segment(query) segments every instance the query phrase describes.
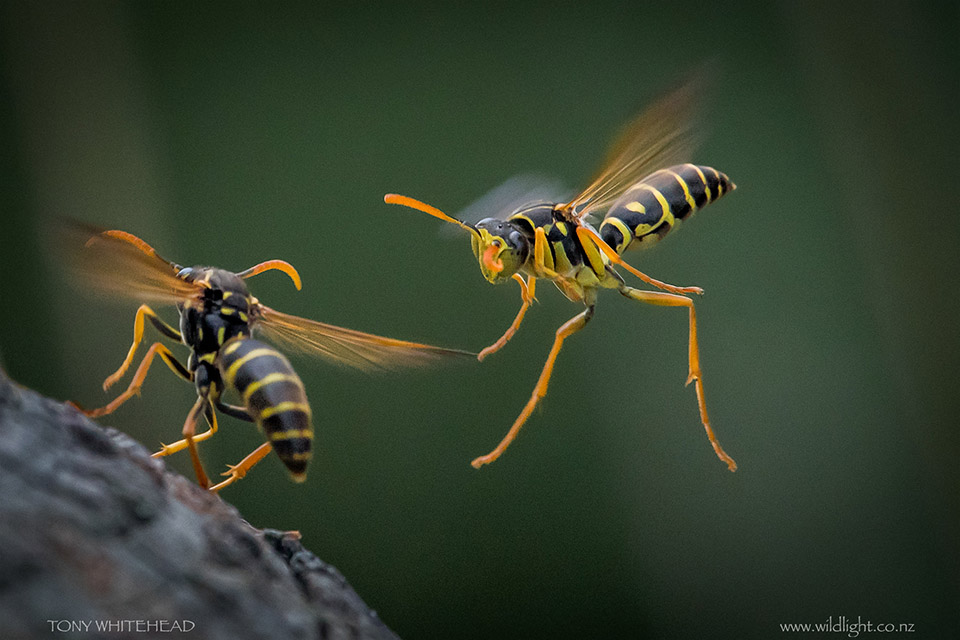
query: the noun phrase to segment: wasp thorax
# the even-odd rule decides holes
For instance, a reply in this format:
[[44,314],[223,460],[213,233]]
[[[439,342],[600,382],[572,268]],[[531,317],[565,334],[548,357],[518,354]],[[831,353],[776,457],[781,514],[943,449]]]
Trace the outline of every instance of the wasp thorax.
[[486,218],[475,225],[478,234],[472,236],[472,245],[473,251],[479,262],[482,273],[488,281],[495,284],[509,280],[525,263],[530,253],[530,242],[519,226],[512,222],[490,218]]

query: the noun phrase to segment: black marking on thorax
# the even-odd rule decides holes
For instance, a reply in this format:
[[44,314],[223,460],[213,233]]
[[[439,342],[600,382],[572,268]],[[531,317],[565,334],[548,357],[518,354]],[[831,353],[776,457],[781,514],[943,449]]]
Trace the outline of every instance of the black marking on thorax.
[[567,262],[576,267],[586,262],[586,256],[575,230],[575,225],[565,220],[554,203],[544,203],[536,205],[525,207],[511,215],[509,220],[522,226],[528,234],[532,248],[534,241],[534,228],[539,227],[544,229],[548,247],[555,265],[558,263],[557,248],[562,250]]

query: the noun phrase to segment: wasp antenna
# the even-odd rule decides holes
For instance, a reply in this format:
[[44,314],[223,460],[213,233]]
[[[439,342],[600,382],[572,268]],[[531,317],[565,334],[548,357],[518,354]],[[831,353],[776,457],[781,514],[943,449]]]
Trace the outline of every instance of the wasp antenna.
[[269,270],[277,270],[281,271],[290,277],[298,291],[301,290],[301,279],[297,270],[290,264],[285,261],[276,259],[278,260],[269,260],[249,268],[235,275],[245,279],[259,274]]
[[153,247],[140,238],[128,232],[120,230],[106,230],[90,238],[86,241],[85,246],[89,247],[100,237],[113,238],[128,243],[150,257],[158,259],[168,264],[177,271],[180,267],[174,263],[159,256]]
[[384,202],[390,204],[396,204],[415,209],[447,222],[455,224],[466,230],[478,236],[480,235],[475,227],[467,223],[447,215],[437,208],[410,197],[396,194],[386,194],[384,197]]

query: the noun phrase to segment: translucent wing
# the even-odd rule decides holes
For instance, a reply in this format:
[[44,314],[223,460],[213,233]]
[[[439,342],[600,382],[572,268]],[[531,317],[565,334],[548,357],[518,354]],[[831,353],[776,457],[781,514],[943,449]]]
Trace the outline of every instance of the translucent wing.
[[204,287],[177,277],[178,266],[162,258],[145,242],[125,232],[107,231],[75,221],[61,221],[54,226],[52,247],[56,250],[58,259],[65,257],[79,286],[93,288],[101,292],[145,302],[174,304],[201,295]]
[[689,161],[695,145],[692,134],[694,117],[694,97],[700,88],[701,82],[691,81],[651,105],[631,121],[611,146],[603,167],[589,186],[561,209],[571,221],[583,220],[592,213],[597,213],[607,208],[629,188],[654,171],[674,164]]
[[[556,203],[563,202],[574,192],[557,178],[541,174],[531,173],[524,173],[509,178],[466,206],[453,217],[472,225],[487,217],[505,219],[523,206],[546,202]],[[453,227],[442,227],[442,232],[448,232],[453,235]]]
[[319,357],[336,364],[344,365],[367,371],[387,370],[405,366],[420,366],[458,357],[474,358],[475,354],[378,336],[282,313],[260,304],[254,323],[261,334],[286,349]]

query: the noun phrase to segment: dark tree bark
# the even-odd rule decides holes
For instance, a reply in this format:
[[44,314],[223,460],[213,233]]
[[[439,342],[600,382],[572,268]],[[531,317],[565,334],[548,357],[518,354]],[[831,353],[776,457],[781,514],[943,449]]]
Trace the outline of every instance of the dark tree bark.
[[254,528],[218,496],[169,471],[143,447],[118,431],[100,427],[72,408],[15,385],[0,370],[0,639],[67,637],[185,637],[217,639],[397,638],[357,595],[337,570],[303,548],[296,535]]

